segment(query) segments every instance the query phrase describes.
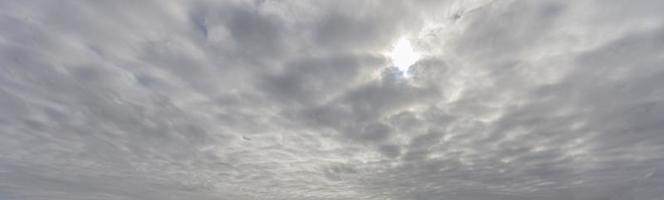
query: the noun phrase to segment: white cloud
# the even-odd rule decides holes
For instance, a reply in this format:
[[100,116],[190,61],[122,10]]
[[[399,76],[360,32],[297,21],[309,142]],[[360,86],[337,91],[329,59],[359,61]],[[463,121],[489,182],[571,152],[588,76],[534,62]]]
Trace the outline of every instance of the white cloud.
[[[396,2],[354,1],[312,2],[268,1],[144,1],[140,2],[108,1],[81,2],[67,1],[7,1],[0,4],[0,198],[19,199],[361,199],[425,200],[434,199],[533,199],[550,200],[633,199],[654,200],[662,196],[664,138],[661,133],[664,109],[663,98],[662,16],[658,1],[428,1]],[[384,54],[392,49],[393,42],[406,35],[422,57],[410,67],[410,77],[404,79]]]

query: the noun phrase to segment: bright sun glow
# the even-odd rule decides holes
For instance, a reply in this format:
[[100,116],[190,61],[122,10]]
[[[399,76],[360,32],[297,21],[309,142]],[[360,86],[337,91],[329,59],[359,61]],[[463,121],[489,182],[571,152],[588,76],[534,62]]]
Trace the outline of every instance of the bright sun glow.
[[419,57],[414,51],[409,41],[404,38],[400,38],[389,55],[391,59],[393,65],[395,66],[406,75],[410,66],[414,64],[419,58]]

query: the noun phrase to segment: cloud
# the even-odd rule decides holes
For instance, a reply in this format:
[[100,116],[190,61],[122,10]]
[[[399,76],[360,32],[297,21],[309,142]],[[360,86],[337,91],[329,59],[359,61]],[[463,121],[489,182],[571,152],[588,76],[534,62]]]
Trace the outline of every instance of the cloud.
[[[654,200],[661,197],[664,183],[664,137],[662,133],[664,68],[661,3],[652,0],[626,1],[418,1],[402,2],[350,1],[320,2],[280,1],[216,1],[195,0],[171,2],[153,1],[132,2],[126,1],[10,1],[0,3],[0,197],[10,199],[364,199],[420,200],[449,199],[467,200],[524,199],[553,200],[635,199]],[[408,38],[422,58],[410,68],[408,77],[391,65],[387,54],[400,38]]]

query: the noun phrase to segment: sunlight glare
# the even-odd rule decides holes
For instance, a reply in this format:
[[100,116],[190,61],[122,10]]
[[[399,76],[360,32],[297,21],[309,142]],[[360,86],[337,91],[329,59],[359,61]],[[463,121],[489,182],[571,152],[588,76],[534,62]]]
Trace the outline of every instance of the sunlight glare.
[[415,63],[419,58],[419,57],[414,51],[409,41],[402,37],[394,46],[393,50],[389,55],[391,59],[393,65],[406,75],[407,75],[409,67]]

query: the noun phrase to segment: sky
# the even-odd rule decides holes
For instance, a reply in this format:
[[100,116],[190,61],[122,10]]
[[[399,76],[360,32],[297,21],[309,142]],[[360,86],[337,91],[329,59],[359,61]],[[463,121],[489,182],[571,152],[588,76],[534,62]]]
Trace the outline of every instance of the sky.
[[382,0],[301,1],[297,0],[109,0],[87,1],[51,0],[0,0],[0,200],[178,200],[182,199],[203,200],[662,200],[664,191],[664,0]]

